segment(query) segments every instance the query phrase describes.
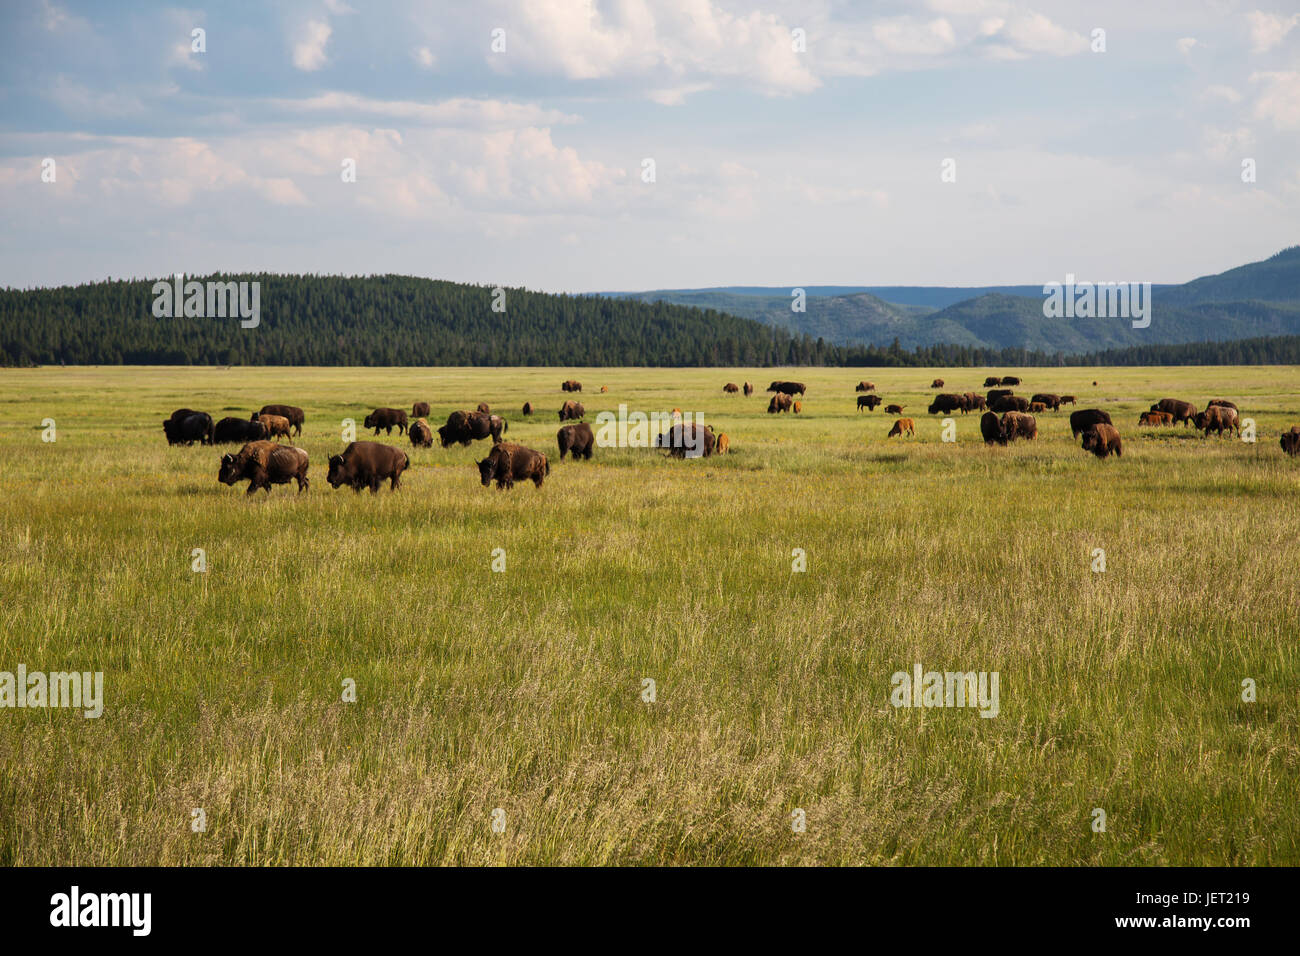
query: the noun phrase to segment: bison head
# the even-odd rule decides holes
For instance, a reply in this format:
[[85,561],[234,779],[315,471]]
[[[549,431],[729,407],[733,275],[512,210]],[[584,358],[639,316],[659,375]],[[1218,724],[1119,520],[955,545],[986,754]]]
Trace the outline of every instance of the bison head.
[[218,479],[221,483],[232,485],[242,477],[243,467],[235,455],[225,454],[221,459]]
[[1100,434],[1094,425],[1084,432],[1082,440],[1082,449],[1090,451],[1095,451],[1100,443]]
[[329,468],[327,481],[332,487],[337,488],[346,482],[345,469],[345,463],[342,455],[329,456],[328,462]]
[[450,425],[439,426],[438,432],[441,445],[444,449],[450,447],[456,440],[455,433]]
[[488,457],[478,462],[477,464],[482,486],[490,486],[495,468],[495,461],[490,454]]

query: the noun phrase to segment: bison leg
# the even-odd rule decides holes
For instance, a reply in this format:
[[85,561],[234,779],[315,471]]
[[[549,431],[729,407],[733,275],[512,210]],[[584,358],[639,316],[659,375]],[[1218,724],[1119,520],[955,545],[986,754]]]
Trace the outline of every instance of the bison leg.
[[400,473],[395,472],[391,478],[390,489],[392,491],[396,491],[400,484]]

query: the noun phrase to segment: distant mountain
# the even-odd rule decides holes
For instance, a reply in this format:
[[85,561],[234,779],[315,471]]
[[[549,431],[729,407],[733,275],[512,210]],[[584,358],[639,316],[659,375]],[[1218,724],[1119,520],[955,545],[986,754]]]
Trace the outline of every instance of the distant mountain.
[[805,312],[792,312],[790,289],[760,289],[761,294],[730,290],[681,290],[623,294],[646,302],[661,301],[714,308],[844,346],[886,346],[896,341],[906,350],[943,344],[989,349],[1018,348],[1075,354],[1105,349],[1300,334],[1300,247],[1291,247],[1267,259],[1180,285],[1154,285],[1151,327],[1137,330],[1125,319],[1048,318],[1044,314],[1042,285],[966,288],[874,287],[839,295],[816,295],[809,286]]

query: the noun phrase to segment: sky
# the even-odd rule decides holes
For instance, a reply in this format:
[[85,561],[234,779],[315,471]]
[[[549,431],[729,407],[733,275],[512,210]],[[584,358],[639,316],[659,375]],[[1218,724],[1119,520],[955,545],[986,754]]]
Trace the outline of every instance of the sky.
[[106,279],[237,271],[407,275],[562,292],[746,285],[987,285],[1079,280],[1181,282],[1265,257],[1300,240],[1300,0],[1042,0],[915,0],[907,2],[660,0],[477,0],[462,3],[295,0],[186,6],[118,1],[3,0],[0,24],[0,286],[26,288]]

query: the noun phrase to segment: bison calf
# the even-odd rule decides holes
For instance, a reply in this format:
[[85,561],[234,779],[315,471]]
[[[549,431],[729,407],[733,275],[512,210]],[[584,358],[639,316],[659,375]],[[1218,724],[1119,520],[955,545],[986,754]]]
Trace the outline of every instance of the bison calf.
[[909,435],[914,436],[914,421],[910,418],[899,418],[894,424],[886,437]]

